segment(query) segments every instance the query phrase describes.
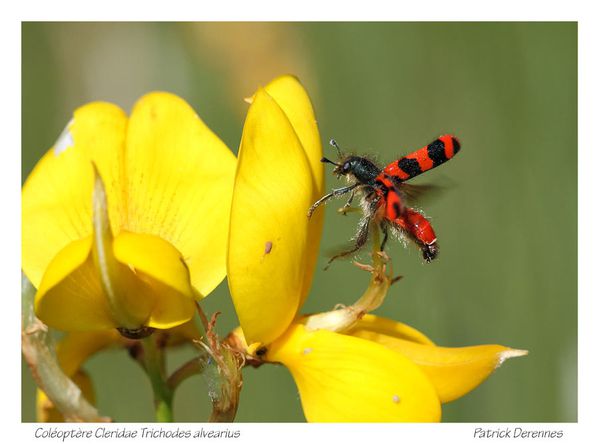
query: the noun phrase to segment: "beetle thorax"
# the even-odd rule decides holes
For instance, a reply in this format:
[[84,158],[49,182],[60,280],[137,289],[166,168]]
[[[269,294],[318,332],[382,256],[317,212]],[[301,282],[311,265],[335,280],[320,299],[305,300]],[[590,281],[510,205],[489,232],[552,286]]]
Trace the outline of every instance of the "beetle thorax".
[[340,163],[335,172],[340,175],[345,175],[350,182],[355,181],[364,184],[370,185],[374,184],[374,181],[380,172],[380,169],[372,162],[364,157],[350,156]]

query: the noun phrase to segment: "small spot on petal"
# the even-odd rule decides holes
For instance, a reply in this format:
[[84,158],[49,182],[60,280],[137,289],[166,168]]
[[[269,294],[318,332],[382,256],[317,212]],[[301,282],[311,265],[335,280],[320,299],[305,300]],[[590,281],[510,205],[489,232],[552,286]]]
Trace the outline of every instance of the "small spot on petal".
[[265,248],[264,252],[265,254],[269,254],[271,252],[273,245],[274,244],[270,241],[267,241],[265,244]]
[[394,403],[398,404],[401,400],[399,396],[397,395],[393,395],[392,399]]
[[63,131],[60,135],[54,146],[54,154],[57,156],[66,150],[74,145],[74,141],[71,133],[70,132],[70,127],[73,122],[72,118],[68,123]]
[[303,354],[306,355],[312,352],[312,348],[306,348],[303,350]]

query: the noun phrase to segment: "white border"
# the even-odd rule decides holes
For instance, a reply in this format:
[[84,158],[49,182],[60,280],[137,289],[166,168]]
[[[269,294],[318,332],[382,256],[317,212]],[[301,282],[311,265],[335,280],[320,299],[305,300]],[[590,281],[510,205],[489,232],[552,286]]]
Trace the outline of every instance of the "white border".
[[[491,2],[445,1],[407,2],[390,7],[388,2],[373,0],[358,2],[331,2],[307,0],[286,4],[281,1],[206,2],[177,0],[133,2],[106,0],[98,3],[55,0],[51,1],[21,1],[10,10],[3,4],[0,42],[3,61],[2,78],[3,106],[0,111],[5,143],[1,174],[4,208],[1,234],[2,246],[2,297],[10,304],[3,320],[5,364],[2,368],[3,395],[0,404],[2,422],[10,427],[3,428],[2,439],[9,439],[12,434],[20,434],[19,442],[34,442],[33,433],[37,424],[20,424],[20,367],[14,364],[20,357],[20,302],[20,220],[20,118],[21,114],[20,59],[21,21],[40,20],[147,21],[234,20],[341,21],[349,20],[372,21],[500,21],[504,20],[533,21],[579,21],[579,347],[579,424],[522,424],[522,428],[564,430],[567,434],[560,440],[534,440],[540,442],[581,442],[582,437],[594,434],[598,374],[596,317],[599,313],[599,294],[594,276],[595,252],[599,251],[595,231],[599,150],[594,129],[599,121],[596,110],[599,99],[597,84],[597,18],[588,2],[574,1],[565,2],[551,1],[536,2],[514,1]],[[476,440],[471,436],[475,427],[499,428],[514,425],[494,424],[393,425],[251,424],[233,424],[226,428],[242,430],[242,438],[237,442],[293,442],[341,440],[345,442],[424,442],[441,439],[445,442],[465,442]],[[169,428],[184,427],[185,423],[164,426]],[[196,429],[201,424],[188,424]]]
[[[29,442],[62,442],[66,443],[89,442],[127,443],[150,442],[165,443],[170,442],[181,443],[195,443],[204,441],[238,443],[277,443],[294,444],[342,442],[347,443],[431,443],[435,442],[456,443],[502,440],[520,442],[538,442],[581,443],[581,428],[576,424],[529,423],[517,424],[488,423],[480,424],[380,424],[310,424],[288,423],[254,424],[208,424],[194,423],[158,424],[130,424],[28,424],[21,427],[21,437]],[[41,430],[58,430],[63,432],[84,431],[101,434],[107,431],[137,431],[138,435],[135,439],[126,439],[93,437],[88,439],[35,439],[34,436]],[[235,439],[154,438],[141,438],[142,428],[147,428],[157,432],[183,433],[188,431],[192,434],[201,430],[205,433],[223,431],[232,435],[237,433],[239,437]],[[523,431],[529,433],[542,431],[551,432],[563,438],[524,438],[520,435]],[[476,431],[503,436],[508,438],[483,438],[475,437]]]

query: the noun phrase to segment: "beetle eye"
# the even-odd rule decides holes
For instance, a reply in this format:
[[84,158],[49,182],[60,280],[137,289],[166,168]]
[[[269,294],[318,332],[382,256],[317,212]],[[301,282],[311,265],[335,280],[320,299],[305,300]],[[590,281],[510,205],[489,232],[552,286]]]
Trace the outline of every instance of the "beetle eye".
[[343,165],[343,172],[347,172],[349,171],[351,167],[350,162],[345,162]]

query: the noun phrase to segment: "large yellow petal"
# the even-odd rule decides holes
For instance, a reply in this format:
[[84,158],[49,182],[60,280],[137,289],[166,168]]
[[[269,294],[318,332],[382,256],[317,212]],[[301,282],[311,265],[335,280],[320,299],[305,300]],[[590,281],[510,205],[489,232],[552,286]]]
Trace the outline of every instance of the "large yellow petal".
[[202,121],[185,101],[169,93],[153,93],[145,96],[136,104],[131,116],[127,134],[125,192],[128,198],[124,229],[138,233],[154,234],[171,243],[182,255],[189,268],[192,285],[202,297],[213,290],[224,279],[228,220],[235,167],[235,157],[223,143]]
[[302,294],[306,269],[308,231],[306,210],[310,205],[313,194],[313,182],[310,166],[302,146],[289,120],[281,108],[262,88],[256,94],[247,114],[241,142],[231,212],[228,258],[228,279],[233,301],[245,335],[249,343],[258,342],[269,343],[286,330],[297,312]]
[[[268,84],[265,88],[268,93],[277,103],[285,113],[293,127],[305,151],[311,170],[313,181],[312,203],[322,196],[324,188],[324,170],[322,160],[322,147],[316,119],[310,98],[298,79],[288,74],[277,78]],[[306,255],[306,268],[301,296],[300,307],[305,300],[310,289],[318,256],[324,220],[324,211],[318,211],[312,217],[309,224],[308,251]]]
[[[117,260],[135,271],[135,276],[144,282],[148,297],[153,300],[147,326],[163,329],[171,328],[186,322],[193,317],[195,312],[194,293],[190,285],[189,271],[180,253],[168,242],[156,236],[145,234],[123,232],[114,239],[114,253]],[[136,295],[137,299],[144,296]]]
[[48,266],[36,293],[35,304],[36,315],[49,326],[66,331],[97,330],[115,328],[119,326],[114,320],[107,300],[102,289],[96,268],[91,254],[92,238],[88,237],[71,243],[58,253]]
[[440,404],[434,388],[428,379],[416,365],[400,354],[373,342],[324,330],[307,331],[303,325],[293,324],[285,335],[271,345],[266,355],[267,360],[283,363],[291,372],[298,387],[305,416],[310,422],[420,422],[439,421],[441,416]]
[[89,236],[92,230],[91,215],[93,176],[91,160],[95,162],[106,181],[108,199],[113,228],[118,226],[117,216],[122,202],[120,194],[121,161],[118,156],[122,155],[127,118],[121,109],[109,103],[95,102],[82,107],[75,111],[73,118],[54,146],[38,163],[24,184],[22,192],[22,268],[35,287],[39,286],[43,273],[57,253],[71,242]]
[[402,339],[422,344],[434,345],[433,341],[421,332],[414,328],[406,324],[389,319],[370,314],[366,314],[346,333],[362,338],[376,341],[384,344],[388,338],[395,339]]
[[288,118],[294,129],[300,141],[308,159],[315,183],[315,192],[318,199],[324,188],[324,169],[321,161],[322,155],[322,147],[316,119],[311,101],[305,89],[296,77],[289,75],[285,75],[277,78],[270,82],[265,88],[266,92],[276,101]]
[[115,302],[110,303],[101,282],[98,270],[93,258],[91,237],[73,242],[63,249],[49,265],[36,295],[35,307],[37,316],[48,325],[63,331],[87,331],[121,327],[132,328],[147,326],[162,329],[171,328],[186,322],[193,317],[195,310],[193,299],[194,294],[189,284],[189,275],[180,255],[171,244],[155,236],[124,232],[115,238],[112,247],[117,264],[114,272],[118,278],[115,288]]
[[432,382],[442,403],[450,402],[466,394],[478,386],[497,368],[508,358],[524,355],[528,352],[513,349],[499,345],[483,345],[455,348],[439,347],[421,340],[426,337],[416,330],[403,324],[369,315],[369,319],[360,322],[348,334],[381,344],[403,355],[419,366]]

